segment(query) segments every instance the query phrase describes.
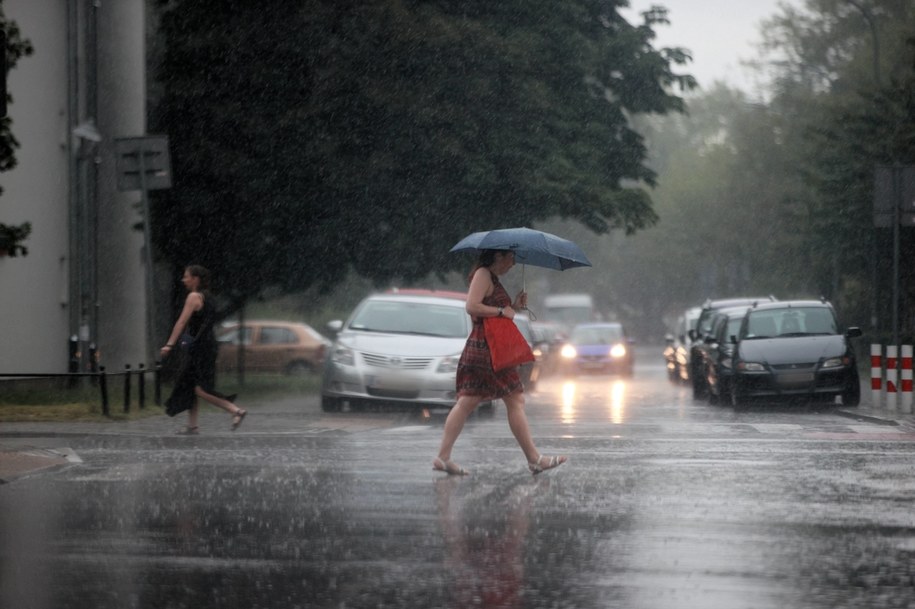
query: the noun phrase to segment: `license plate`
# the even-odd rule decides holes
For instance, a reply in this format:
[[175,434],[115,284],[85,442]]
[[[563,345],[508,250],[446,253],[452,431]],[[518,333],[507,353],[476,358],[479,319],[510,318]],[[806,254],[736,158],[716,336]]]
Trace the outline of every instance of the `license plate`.
[[778,377],[779,384],[800,384],[813,382],[814,378],[814,374],[811,372],[803,372],[799,373],[792,373],[780,374]]

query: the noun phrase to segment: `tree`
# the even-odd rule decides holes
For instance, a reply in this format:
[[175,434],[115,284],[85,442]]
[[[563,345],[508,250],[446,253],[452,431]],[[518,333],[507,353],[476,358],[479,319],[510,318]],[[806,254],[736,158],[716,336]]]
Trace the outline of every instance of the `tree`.
[[[6,44],[5,51],[5,62],[6,72],[2,76],[5,82],[9,71],[15,67],[21,57],[31,55],[34,50],[29,40],[22,38],[21,32],[16,22],[6,18],[2,8],[2,0],[0,0],[0,29],[4,34],[3,38]],[[0,172],[9,171],[16,166],[15,150],[19,147],[19,143],[14,136],[11,129],[12,121],[9,116],[2,116],[0,120]],[[9,92],[5,91],[7,105],[14,100]],[[0,196],[4,189],[0,185]]]
[[273,286],[284,292],[334,283],[351,269],[381,284],[395,278],[414,279],[464,263],[447,253],[448,246],[473,230],[510,225],[527,225],[552,216],[578,221],[599,234],[617,228],[631,234],[657,221],[644,187],[656,184],[641,136],[629,124],[631,115],[682,111],[684,102],[671,91],[696,86],[692,77],[673,73],[690,58],[682,49],[652,49],[653,27],[667,18],[662,8],[646,12],[643,25],[632,26],[617,14],[618,0],[572,0],[562,3],[521,1],[487,2],[406,1],[334,2],[270,0],[256,4],[218,0],[160,1],[164,53],[158,72],[164,94],[156,114],[156,130],[170,134],[175,187],[157,198],[152,211],[157,250],[179,267],[194,259],[212,268],[239,304]]

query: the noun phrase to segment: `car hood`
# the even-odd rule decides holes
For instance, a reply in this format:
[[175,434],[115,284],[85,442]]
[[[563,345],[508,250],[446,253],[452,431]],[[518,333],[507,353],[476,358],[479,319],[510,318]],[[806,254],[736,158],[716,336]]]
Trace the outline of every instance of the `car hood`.
[[846,346],[845,337],[841,335],[829,335],[827,336],[813,336],[787,337],[768,339],[746,339],[740,342],[739,347],[740,358],[745,361],[764,362],[773,365],[793,363],[813,363],[822,359],[841,356],[846,353]]
[[466,342],[466,338],[449,338],[404,334],[347,332],[339,334],[338,339],[339,344],[361,352],[390,355],[417,357],[440,357],[458,354],[462,351]]
[[590,356],[607,355],[610,351],[613,345],[609,344],[605,344],[601,345],[579,345],[575,347],[578,354],[584,356]]

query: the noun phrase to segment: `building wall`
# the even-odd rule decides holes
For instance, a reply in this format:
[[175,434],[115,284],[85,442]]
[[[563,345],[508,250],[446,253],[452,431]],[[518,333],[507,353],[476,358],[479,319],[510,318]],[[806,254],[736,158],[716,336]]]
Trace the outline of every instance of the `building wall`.
[[[91,0],[4,0],[4,13],[19,24],[23,36],[33,43],[35,54],[21,59],[8,78],[8,87],[14,99],[9,108],[13,133],[20,143],[17,168],[0,174],[5,192],[0,196],[0,221],[8,224],[32,221],[27,257],[0,258],[0,372],[66,372],[68,364],[68,337],[78,335],[84,353],[91,339],[97,342],[102,364],[113,370],[146,361],[146,307],[143,233],[132,228],[143,219],[138,209],[139,192],[119,193],[116,189],[114,138],[141,135],[145,132],[144,0],[95,3]],[[94,11],[97,16],[97,128],[103,140],[90,148],[82,139],[72,136],[72,127],[85,122],[90,53],[84,22]],[[86,191],[90,179],[89,192],[94,192],[99,216],[88,236],[71,230],[71,201],[80,199],[73,193]],[[74,288],[80,277],[97,276],[97,299],[82,312]],[[88,262],[71,253],[71,232],[76,240],[94,239],[98,246],[97,262]],[[77,56],[68,55],[68,15],[78,15]],[[81,155],[97,168],[97,180],[92,172],[71,172],[71,159]],[[71,59],[75,62],[75,87],[69,86]],[[80,98],[71,103],[74,90]]]
[[68,277],[69,263],[68,213],[69,203],[69,181],[67,41],[67,16],[65,4],[54,0],[4,0],[4,10],[7,17],[17,22],[24,36],[32,42],[36,53],[21,59],[9,75],[8,88],[14,99],[8,110],[13,132],[21,147],[15,152],[19,164],[12,171],[0,173],[0,183],[5,191],[0,196],[0,221],[6,224],[32,223],[32,233],[24,244],[30,250],[26,257],[0,258],[0,372],[64,372],[68,361],[67,341],[70,334]]

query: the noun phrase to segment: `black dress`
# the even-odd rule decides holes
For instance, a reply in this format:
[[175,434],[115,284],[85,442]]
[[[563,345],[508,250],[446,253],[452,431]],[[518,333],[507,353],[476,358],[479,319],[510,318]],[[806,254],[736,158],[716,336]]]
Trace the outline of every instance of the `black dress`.
[[196,398],[194,390],[198,386],[208,393],[220,397],[226,397],[215,391],[215,371],[218,346],[213,329],[216,311],[209,294],[203,292],[203,306],[192,314],[185,329],[185,333],[196,337],[192,345],[188,348],[183,349],[180,371],[171,395],[166,402],[166,412],[170,417],[193,407]]

